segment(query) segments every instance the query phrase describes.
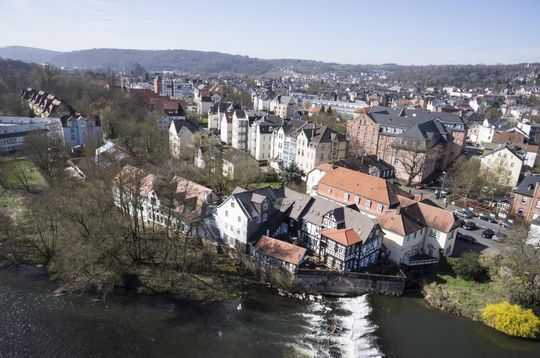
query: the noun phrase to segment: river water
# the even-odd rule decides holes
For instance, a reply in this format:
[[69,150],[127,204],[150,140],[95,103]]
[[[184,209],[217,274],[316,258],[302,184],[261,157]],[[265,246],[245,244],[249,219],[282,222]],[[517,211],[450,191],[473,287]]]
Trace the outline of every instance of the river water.
[[225,303],[204,305],[155,297],[115,297],[105,302],[97,302],[86,296],[54,297],[51,293],[56,286],[37,273],[0,271],[0,357],[186,357],[416,357],[540,357],[540,343],[509,338],[479,324],[427,309],[420,299],[365,296],[355,298],[325,299],[305,303],[278,296],[272,291],[260,288],[246,293],[242,299]]

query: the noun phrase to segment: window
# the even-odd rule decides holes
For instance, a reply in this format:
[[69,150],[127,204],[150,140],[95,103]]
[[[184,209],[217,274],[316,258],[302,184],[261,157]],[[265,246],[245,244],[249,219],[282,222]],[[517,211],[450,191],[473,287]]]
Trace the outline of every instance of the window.
[[360,198],[357,194],[355,197],[355,203],[358,205],[360,202]]
[[225,217],[228,217],[228,212],[229,211],[225,210]]
[[345,201],[349,201],[350,197],[350,193],[346,192],[345,194],[344,192],[344,199]]
[[382,212],[384,207],[383,204],[378,204],[377,209],[378,212]]
[[365,201],[365,207],[366,209],[370,209],[371,207],[371,200],[367,199]]
[[240,221],[241,223],[241,217],[239,216],[237,218],[239,223]]
[[235,208],[233,207],[235,207],[234,201],[231,201],[231,207]]

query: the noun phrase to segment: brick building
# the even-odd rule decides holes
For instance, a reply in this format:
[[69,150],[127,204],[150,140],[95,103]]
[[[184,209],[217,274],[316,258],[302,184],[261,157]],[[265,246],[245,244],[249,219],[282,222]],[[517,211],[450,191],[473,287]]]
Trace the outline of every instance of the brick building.
[[526,222],[530,222],[540,216],[540,175],[529,175],[522,180],[513,192],[512,214],[522,217]]
[[374,155],[378,158],[394,166],[396,178],[416,183],[423,182],[439,171],[446,169],[462,152],[465,141],[465,128],[462,119],[455,114],[430,112],[422,110],[394,109],[383,107],[373,107],[366,113],[362,113],[347,123],[347,133],[350,143],[350,153],[355,156],[368,155]]

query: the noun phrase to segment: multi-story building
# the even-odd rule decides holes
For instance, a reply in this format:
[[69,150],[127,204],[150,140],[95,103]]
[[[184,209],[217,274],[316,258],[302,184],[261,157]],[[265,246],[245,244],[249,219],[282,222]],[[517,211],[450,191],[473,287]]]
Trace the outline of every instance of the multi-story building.
[[346,101],[339,101],[319,99],[310,99],[309,102],[313,105],[319,106],[320,107],[324,106],[326,109],[330,109],[338,114],[344,115],[348,117],[351,117],[359,113],[359,111],[369,108],[369,105],[364,101],[356,101],[352,102]]
[[181,119],[176,119],[171,122],[169,130],[169,147],[170,153],[172,157],[178,159],[181,154],[182,147],[190,146],[194,146],[194,134],[200,131],[198,124],[193,122],[189,120]]
[[482,124],[477,123],[471,126],[468,131],[468,140],[473,143],[481,145],[488,143],[492,143],[495,135],[495,126],[490,124],[486,118]]
[[337,167],[327,171],[317,184],[312,187],[311,191],[313,196],[326,198],[339,205],[347,207],[354,207],[370,218],[376,218],[385,235],[384,244],[389,251],[390,258],[395,262],[413,266],[438,262],[440,255],[452,255],[455,241],[455,233],[458,226],[458,221],[451,212],[427,202],[416,200],[406,193],[402,192],[387,180],[344,168]]
[[62,122],[60,118],[52,118],[12,117],[0,116],[0,152],[8,153],[18,151],[24,147],[26,136],[33,133],[41,133],[45,134],[51,139],[60,141],[62,144],[64,141],[64,132],[62,126]]
[[512,213],[523,218],[525,222],[529,223],[534,220],[540,217],[540,175],[527,175],[523,179],[516,188],[513,193]]
[[247,151],[248,147],[249,123],[250,124],[248,116],[244,110],[235,110],[232,116],[231,145],[235,149]]
[[325,169],[324,173],[318,182],[310,182],[311,187],[310,192],[315,195],[329,199],[346,206],[351,205],[356,205],[358,209],[373,217],[379,216],[386,210],[396,208],[401,204],[398,195],[408,196],[402,192],[387,180],[360,172],[341,167],[330,167]]
[[352,271],[369,266],[378,261],[383,236],[381,230],[375,221],[359,211],[345,207],[324,198],[315,198],[309,203],[301,221],[300,237],[310,253],[320,259],[327,267],[340,271]]
[[236,188],[231,195],[221,204],[216,208],[215,219],[216,227],[219,232],[221,240],[230,247],[235,247],[244,250],[253,237],[255,233],[266,225],[269,221],[278,211],[274,205],[277,199],[276,191],[269,189],[246,190],[241,188]]
[[514,187],[517,185],[523,164],[525,153],[520,153],[513,147],[505,145],[501,145],[493,150],[488,151],[480,157],[480,167],[482,171],[491,178],[496,180],[500,185]]
[[88,145],[92,145],[96,147],[100,145],[102,141],[102,135],[101,122],[99,117],[93,118],[87,118],[80,115],[74,115],[76,116],[64,117],[61,119],[64,133],[64,138],[66,146],[71,149],[78,147],[84,147]]
[[232,118],[232,114],[236,109],[240,109],[239,106],[235,106],[232,102],[219,102],[212,105],[208,113],[208,129],[215,131],[220,132],[221,126],[221,121],[228,116]]
[[279,130],[274,131],[273,148],[273,159],[280,162],[282,168],[287,168],[294,162],[301,171],[307,173],[322,163],[336,161],[345,158],[347,145],[345,136],[338,133],[325,126],[321,126],[303,121],[299,120],[289,120]]
[[295,104],[293,98],[288,96],[283,96],[279,95],[273,99],[270,103],[270,111],[274,112],[274,114],[283,119],[286,119],[291,117],[295,109]]
[[336,132],[325,126],[320,127],[314,124],[310,124],[303,128],[297,137],[296,154],[295,162],[300,170],[305,173],[308,173],[322,163],[337,161],[346,157],[347,144],[345,136]]
[[168,227],[186,232],[194,228],[192,224],[198,219],[206,215],[208,204],[215,202],[216,198],[211,189],[181,177],[175,177],[169,181],[152,174],[146,173],[141,169],[126,164],[115,178],[113,190],[114,204],[127,214],[141,219],[145,225],[156,225]]
[[267,161],[272,159],[273,139],[273,133],[284,123],[278,118],[270,116],[265,116],[264,118],[254,121],[249,128],[248,145],[248,149],[251,156],[258,161]]
[[192,96],[193,92],[193,86],[190,82],[180,78],[168,78],[170,77],[163,78],[160,76],[155,76],[153,84],[153,89],[154,93],[160,96],[173,98],[178,99]]
[[383,107],[370,108],[368,113],[362,113],[347,123],[347,135],[350,140],[350,152],[355,155],[360,156],[365,154],[374,155],[395,167],[396,178],[416,183],[425,181],[437,172],[445,169],[462,153],[465,142],[465,129],[464,124],[460,117],[454,114],[443,112],[439,113],[420,110],[394,109]]

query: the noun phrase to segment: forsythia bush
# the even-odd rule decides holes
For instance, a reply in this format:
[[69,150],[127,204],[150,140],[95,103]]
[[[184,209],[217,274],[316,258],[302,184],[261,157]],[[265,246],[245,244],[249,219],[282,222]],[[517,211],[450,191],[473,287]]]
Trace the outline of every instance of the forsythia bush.
[[538,336],[540,332],[540,318],[536,316],[531,309],[523,309],[518,305],[514,305],[507,302],[502,302],[495,304],[488,304],[482,311],[482,317],[485,324],[502,332],[512,336],[517,336],[527,338],[534,338]]

